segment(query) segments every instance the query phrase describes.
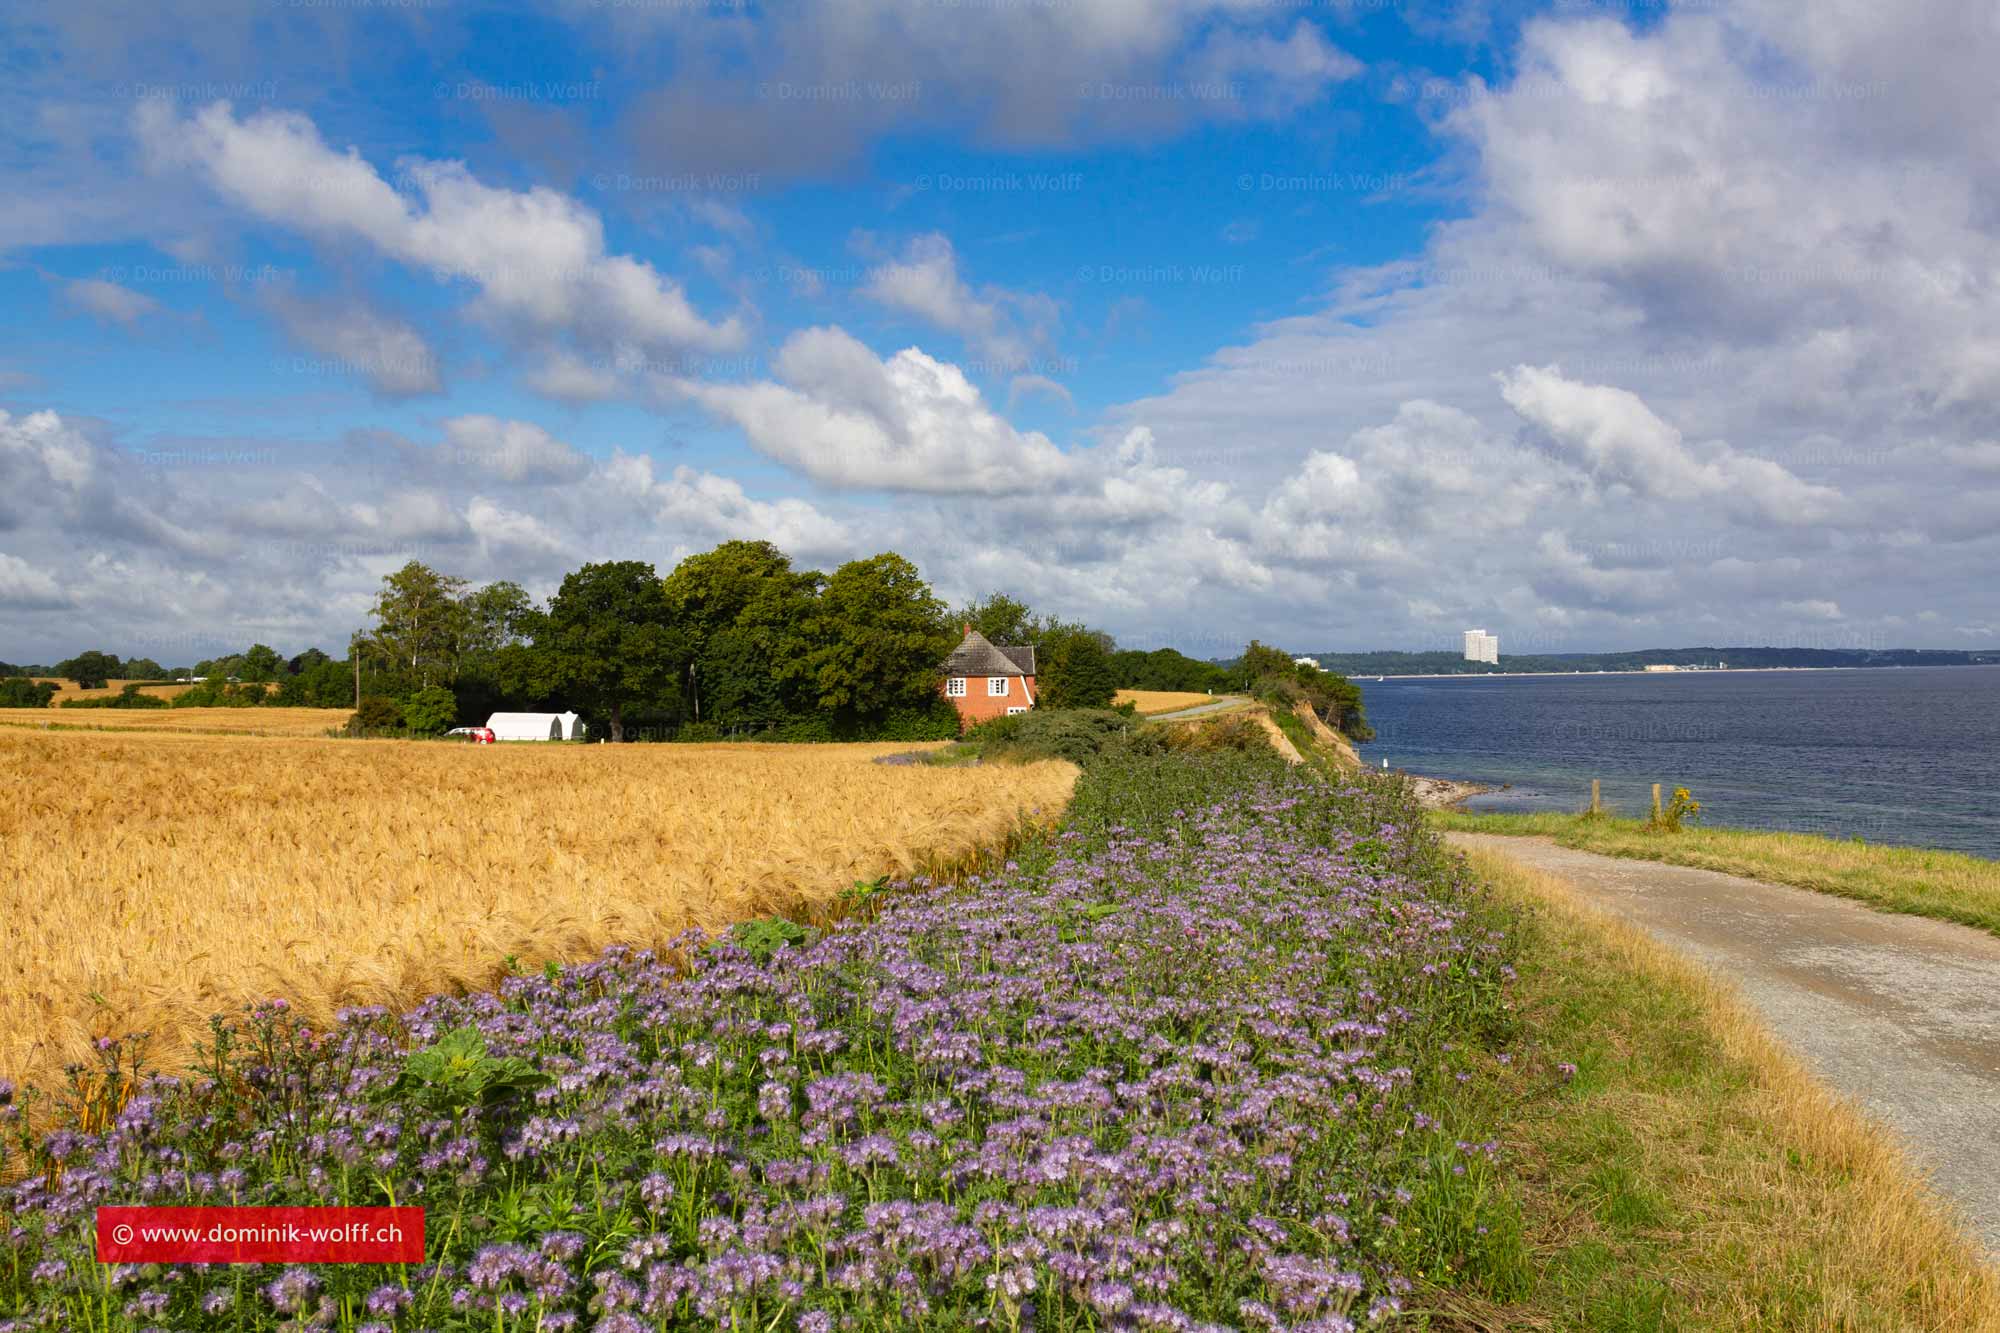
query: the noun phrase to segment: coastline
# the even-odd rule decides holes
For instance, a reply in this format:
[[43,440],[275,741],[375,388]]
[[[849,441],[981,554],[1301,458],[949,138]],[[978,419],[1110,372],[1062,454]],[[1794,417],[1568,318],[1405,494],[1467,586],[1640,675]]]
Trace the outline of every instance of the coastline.
[[1950,666],[1978,667],[1996,665],[1985,663],[1943,663],[1934,665],[1912,666],[1900,664],[1842,666],[1770,666],[1725,668],[1687,667],[1668,672],[1652,672],[1628,669],[1614,670],[1597,669],[1562,671],[1520,671],[1466,672],[1357,674],[1345,677],[1358,684],[1395,680],[1436,680],[1604,676],[1653,678],[1771,673],[1889,671],[1916,669],[1927,670]]
[[1420,805],[1429,810],[1443,810],[1455,808],[1470,797],[1500,789],[1490,785],[1409,773],[1402,770],[1391,770],[1409,780],[1415,789]]

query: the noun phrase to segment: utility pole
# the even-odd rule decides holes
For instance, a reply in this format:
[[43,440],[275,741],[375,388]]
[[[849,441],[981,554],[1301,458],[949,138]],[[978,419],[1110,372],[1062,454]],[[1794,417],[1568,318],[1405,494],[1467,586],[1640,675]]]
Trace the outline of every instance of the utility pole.
[[360,634],[355,632],[350,635],[350,655],[354,670],[354,706],[356,711],[360,709],[361,691],[361,671],[359,651]]

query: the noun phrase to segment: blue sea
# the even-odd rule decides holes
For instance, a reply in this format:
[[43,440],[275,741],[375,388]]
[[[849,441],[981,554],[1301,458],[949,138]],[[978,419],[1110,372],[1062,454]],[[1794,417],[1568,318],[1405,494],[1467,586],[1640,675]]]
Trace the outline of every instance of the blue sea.
[[1359,680],[1377,739],[1360,751],[1369,764],[1505,787],[1467,802],[1473,811],[1578,810],[1587,804],[1591,777],[1602,778],[1605,800],[1624,814],[1646,813],[1652,782],[1688,787],[1703,805],[1702,822],[1955,849],[2000,859],[2000,666],[1865,669]]

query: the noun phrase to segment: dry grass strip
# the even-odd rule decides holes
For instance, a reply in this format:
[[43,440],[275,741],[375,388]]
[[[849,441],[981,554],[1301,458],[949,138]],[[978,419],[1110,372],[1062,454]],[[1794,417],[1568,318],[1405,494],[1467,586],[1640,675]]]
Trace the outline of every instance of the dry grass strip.
[[[1542,1265],[1584,1243],[1606,1252],[1617,1281],[1667,1291],[1665,1328],[1928,1329],[1965,1333],[2000,1331],[2000,1278],[1982,1248],[1911,1167],[1890,1133],[1815,1079],[1729,985],[1638,929],[1591,906],[1568,882],[1483,851],[1469,857],[1475,873],[1534,914],[1536,960],[1523,968],[1524,1018],[1532,1041],[1598,1046],[1602,1059],[1592,1087],[1516,1127],[1517,1149],[1546,1173],[1528,1201],[1529,1231]],[[1589,1327],[1604,1322],[1602,1309],[1579,1323],[1562,1317],[1564,1301],[1545,1298],[1479,1313],[1477,1300],[1442,1315],[1462,1327]],[[1635,1198],[1656,1200],[1660,1216],[1623,1227],[1579,1179],[1601,1179],[1608,1166]]]

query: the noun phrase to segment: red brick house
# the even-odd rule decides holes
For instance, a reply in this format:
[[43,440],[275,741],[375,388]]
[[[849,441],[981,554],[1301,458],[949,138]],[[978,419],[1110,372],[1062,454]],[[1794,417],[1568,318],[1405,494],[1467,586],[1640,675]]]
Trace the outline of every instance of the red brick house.
[[958,711],[962,726],[1009,714],[1025,712],[1034,706],[1036,693],[1035,649],[1031,646],[1007,647],[993,645],[987,638],[966,625],[962,642],[945,661],[943,691]]

